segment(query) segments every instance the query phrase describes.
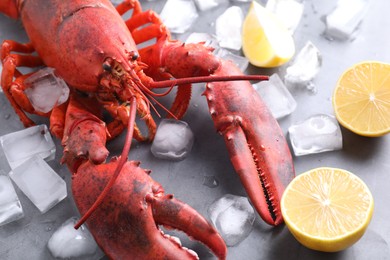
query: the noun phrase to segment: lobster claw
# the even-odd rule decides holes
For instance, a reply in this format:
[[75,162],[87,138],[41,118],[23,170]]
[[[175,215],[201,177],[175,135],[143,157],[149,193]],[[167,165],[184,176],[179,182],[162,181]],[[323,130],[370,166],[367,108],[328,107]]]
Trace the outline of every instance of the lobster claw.
[[[248,81],[237,81],[233,82],[217,82],[208,84],[204,93],[207,99],[211,116],[218,132],[223,135],[233,165],[254,207],[265,222],[271,225],[277,225],[283,222],[280,206],[281,197],[286,186],[295,176],[294,168],[291,154],[284,136],[278,124],[258,94]],[[235,65],[227,61],[221,61],[221,66],[215,71],[213,75],[236,75],[242,73]]]
[[[252,86],[249,81],[225,81],[208,83],[204,94],[207,99],[210,113],[217,131],[223,135],[229,152],[231,161],[254,207],[265,222],[271,225],[277,225],[283,222],[280,206],[280,200],[286,186],[295,176],[294,168],[291,154],[284,136],[277,122]],[[145,72],[156,79],[161,79],[161,70],[176,78],[210,75],[210,78],[217,77],[224,77],[228,80],[229,76],[238,75],[243,75],[239,68],[230,61],[223,60],[213,55],[209,48],[201,44],[182,44],[177,41],[170,41],[162,37],[153,48],[148,48],[142,57],[146,57],[147,63],[151,63],[151,57],[161,57],[160,70],[149,70]],[[172,107],[180,107],[185,111],[188,105],[191,92],[185,89],[179,88],[178,91],[187,91],[187,96],[178,94]]]
[[[114,185],[100,206],[87,221],[88,226],[96,241],[109,257],[113,259],[128,259],[129,255],[134,259],[198,259],[196,253],[181,246],[176,239],[162,233],[157,225],[161,225],[181,230],[193,238],[200,241],[210,248],[219,259],[225,259],[227,251],[224,241],[211,224],[191,207],[169,195],[165,195],[162,187],[149,176],[150,171],[140,168],[138,162],[127,161]],[[91,206],[101,192],[102,186],[109,181],[118,163],[116,158],[105,164],[95,165],[88,161],[80,166],[72,179],[72,189],[75,201],[81,214],[85,213]]]

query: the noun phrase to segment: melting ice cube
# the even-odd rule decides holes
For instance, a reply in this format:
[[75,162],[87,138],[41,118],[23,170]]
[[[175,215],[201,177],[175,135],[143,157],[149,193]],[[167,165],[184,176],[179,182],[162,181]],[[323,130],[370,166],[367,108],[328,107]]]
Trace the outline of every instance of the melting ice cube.
[[330,38],[334,38],[340,40],[346,40],[350,38],[356,30],[359,25],[363,19],[368,9],[369,1],[367,0],[339,0],[335,9],[330,14],[326,16],[326,26],[325,35]]
[[69,94],[69,88],[65,82],[65,81],[58,77],[54,73],[54,69],[47,67],[36,72],[27,78],[25,79],[24,83],[27,87],[24,92],[26,94],[35,110],[46,113],[52,110],[54,106],[59,105],[67,101]]
[[249,235],[252,230],[253,225],[255,217],[254,209],[250,204],[247,198],[230,194],[225,195],[216,201],[208,208],[208,212],[211,220],[214,225],[220,233],[224,240],[227,246],[233,246],[241,242]]
[[241,71],[245,71],[247,69],[249,62],[249,60],[243,56],[237,55],[223,48],[219,48],[216,52],[216,56],[220,57],[221,59],[228,60],[232,61]]
[[230,1],[228,0],[194,0],[200,11],[205,11],[213,8],[218,6],[219,5],[223,3],[227,3]]
[[72,217],[62,224],[62,226],[55,231],[49,240],[47,245],[52,255],[57,258],[62,258],[64,259],[81,257],[94,254],[97,251],[98,247],[94,239],[86,227],[83,224],[77,231],[74,227],[78,220],[76,217]]
[[48,161],[53,160],[55,156],[56,148],[51,136],[48,130],[46,125],[39,125],[31,127],[5,135],[0,137],[0,143],[4,151],[6,157],[11,168],[13,169],[18,166],[26,160],[30,158],[35,155],[38,155],[42,158]]
[[186,122],[178,120],[170,119],[163,119],[160,123],[158,128],[153,142],[151,147],[151,151],[153,155],[159,158],[166,159],[176,160],[180,160],[184,159],[191,150],[194,140],[194,136],[191,130]]
[[189,29],[194,21],[198,18],[198,14],[195,5],[193,1],[185,0],[168,0],[165,5],[160,15],[163,22],[171,32],[176,33],[183,33]]
[[8,176],[6,176],[0,169],[0,226],[15,221],[24,217],[24,215],[22,207],[18,197],[16,193],[12,183]]
[[298,87],[302,86],[314,91],[314,86],[312,81],[319,71],[322,64],[322,58],[320,52],[312,42],[308,41],[295,58],[292,65],[291,65],[286,69],[285,82],[288,87]]
[[67,196],[66,182],[40,157],[38,156],[34,156],[14,169],[9,174],[11,178],[22,191],[43,214],[53,207]]
[[242,45],[241,34],[241,30],[244,17],[241,8],[237,6],[233,6],[228,8],[225,12],[218,17],[216,21],[216,34],[219,41],[220,46],[226,48],[236,50],[240,50]]
[[319,114],[310,117],[304,121],[297,124],[291,126],[288,130],[291,143],[294,153],[297,156],[315,153],[338,150],[342,149],[342,135],[340,127],[335,117],[329,115],[323,114]]
[[273,74],[268,81],[262,81],[253,85],[271,111],[274,117],[277,119],[281,118],[290,114],[295,110],[297,105],[295,100],[283,82],[277,74]]
[[266,6],[267,9],[274,13],[291,33],[293,34],[301,19],[303,13],[304,7],[303,3],[300,2],[295,0],[268,0]]

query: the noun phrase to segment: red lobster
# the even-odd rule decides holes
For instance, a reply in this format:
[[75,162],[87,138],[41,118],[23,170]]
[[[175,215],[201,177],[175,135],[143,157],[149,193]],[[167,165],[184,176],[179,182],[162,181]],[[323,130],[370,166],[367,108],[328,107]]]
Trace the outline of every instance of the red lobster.
[[[173,40],[156,13],[149,11],[143,12],[137,0],[126,0],[115,8],[108,0],[0,0],[0,11],[14,18],[20,17],[31,42],[24,44],[6,40],[0,49],[3,66],[1,85],[5,94],[26,128],[34,123],[24,112],[50,117],[50,128],[53,134],[62,140],[64,154],[62,159],[73,173],[72,184],[73,197],[83,217],[77,227],[86,221],[97,242],[109,257],[115,259],[129,258],[154,259],[188,259],[195,258],[192,252],[183,249],[174,241],[161,234],[157,227],[158,224],[180,229],[204,243],[222,260],[226,255],[226,247],[222,239],[213,227],[193,209],[169,195],[165,195],[161,186],[148,175],[149,171],[141,169],[138,162],[126,161],[132,137],[140,141],[152,140],[157,129],[150,112],[152,105],[149,98],[158,103],[154,97],[168,93],[174,85],[179,85],[176,98],[168,114],[180,119],[187,110],[191,94],[191,82],[208,81],[205,94],[217,131],[224,136],[233,165],[239,175],[253,205],[267,223],[278,226],[282,221],[279,203],[285,187],[295,175],[291,155],[282,132],[267,108],[247,80],[265,78],[258,76],[245,76],[230,62],[219,59],[212,54],[211,49],[201,44],[184,44]],[[24,92],[25,87],[24,80],[30,75],[22,75],[17,68],[22,66],[35,67],[44,65],[54,68],[57,75],[63,78],[72,89],[69,101],[46,114],[34,110]],[[105,147],[106,141],[119,135],[127,127],[125,147],[121,155],[104,164],[109,152]],[[136,112],[145,121],[149,132],[148,136],[143,135],[134,122]],[[137,51],[136,45],[154,38],[156,42]],[[110,123],[103,121],[102,110],[107,110],[113,119]],[[155,94],[153,88],[169,88],[166,93]],[[124,22],[121,16],[131,10],[131,17]]]

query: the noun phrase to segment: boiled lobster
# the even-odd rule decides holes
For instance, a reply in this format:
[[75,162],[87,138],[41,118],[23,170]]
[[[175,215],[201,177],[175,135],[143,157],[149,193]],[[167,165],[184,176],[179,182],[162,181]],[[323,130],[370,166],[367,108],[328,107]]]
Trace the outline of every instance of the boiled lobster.
[[[194,258],[193,252],[182,249],[179,244],[163,235],[157,228],[158,224],[180,229],[207,245],[221,259],[226,257],[226,247],[222,239],[213,227],[193,209],[169,195],[165,195],[161,186],[150,178],[148,171],[140,168],[139,163],[126,161],[132,137],[139,141],[152,140],[156,130],[156,125],[151,115],[152,102],[159,104],[156,97],[169,93],[173,86],[179,85],[174,103],[168,113],[172,117],[181,118],[187,110],[191,94],[191,82],[209,82],[204,93],[217,130],[224,138],[234,167],[239,175],[253,205],[265,221],[272,225],[279,225],[282,221],[279,203],[284,187],[294,178],[294,169],[290,152],[278,124],[251,85],[247,80],[254,79],[259,80],[265,77],[243,75],[232,62],[219,59],[212,54],[212,49],[201,44],[185,44],[172,40],[170,34],[154,11],[143,11],[139,2],[135,0],[126,0],[115,8],[108,0],[0,0],[0,11],[14,18],[20,17],[31,42],[23,44],[8,40],[2,44],[1,57],[3,68],[1,83],[4,93],[26,127],[35,124],[25,112],[50,117],[50,129],[55,136],[61,139],[64,147],[63,161],[73,173],[72,184],[73,196],[80,211],[83,216],[77,226],[86,221],[97,242],[108,256],[114,259],[130,258],[153,259],[181,259]],[[22,66],[35,67],[43,65],[54,68],[57,75],[65,80],[71,88],[70,100],[47,113],[35,111],[24,93],[26,86],[23,81],[30,75],[23,75],[17,68]],[[109,152],[105,147],[106,141],[119,135],[127,127],[125,147],[121,155],[105,164]],[[144,137],[134,120],[136,112],[146,123],[149,133]],[[156,42],[137,51],[136,45],[156,38]],[[112,121],[103,121],[103,109],[111,115]],[[168,88],[167,93],[157,94],[152,91],[156,88]],[[124,22],[122,15],[130,11],[132,16]]]

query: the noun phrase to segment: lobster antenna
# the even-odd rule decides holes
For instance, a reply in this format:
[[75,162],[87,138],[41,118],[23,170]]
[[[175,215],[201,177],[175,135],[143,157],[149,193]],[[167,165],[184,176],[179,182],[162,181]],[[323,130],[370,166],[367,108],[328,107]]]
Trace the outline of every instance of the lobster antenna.
[[85,222],[98,207],[111,189],[120,173],[124,165],[128,158],[127,157],[130,150],[134,129],[134,125],[136,113],[136,98],[132,97],[130,101],[131,102],[130,109],[130,114],[128,123],[127,132],[123,149],[116,168],[111,178],[101,193],[93,204],[88,210],[75,225],[74,228],[77,229]]
[[150,99],[156,103],[158,105],[171,116],[173,117],[171,118],[177,119],[177,117],[168,109],[154,98],[154,96],[164,96],[170,93],[175,85],[170,86],[170,88],[165,92],[160,94],[156,93],[155,93],[149,89],[144,85],[143,84],[137,75],[134,71],[130,71],[130,75],[132,76],[132,79],[135,83],[143,97],[148,101],[148,106],[150,107],[151,106],[152,108],[158,116],[159,117],[161,118],[161,115],[160,115],[155,107],[149,100]]
[[193,77],[174,79],[167,80],[155,82],[153,82],[150,84],[152,88],[165,88],[169,87],[170,88],[177,85],[199,83],[226,81],[235,81],[246,80],[261,81],[268,80],[270,76],[260,75],[240,75],[218,76],[214,76],[210,75],[212,76],[205,76]]

